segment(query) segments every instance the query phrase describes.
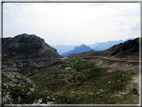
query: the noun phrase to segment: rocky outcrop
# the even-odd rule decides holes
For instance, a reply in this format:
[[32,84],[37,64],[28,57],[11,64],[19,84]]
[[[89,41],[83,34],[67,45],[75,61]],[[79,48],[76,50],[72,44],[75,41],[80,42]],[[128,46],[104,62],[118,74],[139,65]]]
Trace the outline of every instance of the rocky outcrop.
[[2,57],[3,61],[17,60],[34,59],[38,59],[45,58],[43,59],[50,58],[57,58],[62,57],[57,53],[56,49],[53,48],[46,43],[45,42],[44,40],[39,37],[38,37],[35,35],[24,34],[26,33],[18,35],[13,38],[3,38],[2,41]]
[[[28,78],[21,74],[16,72],[2,72],[3,79],[2,88],[2,104],[40,104],[38,103],[46,104],[50,101],[47,100],[47,95],[49,96],[51,92],[51,91],[46,89],[46,91],[37,86],[36,83],[35,83]],[[48,100],[52,101],[52,97]],[[43,92],[47,94],[45,96],[43,93]]]
[[113,47],[109,49],[110,51],[110,57],[121,58],[121,59],[132,60],[139,60],[139,38],[137,38],[133,40],[129,40],[123,43],[117,44],[119,45],[114,45]]
[[36,90],[36,86],[34,82],[33,84],[32,81],[21,74],[20,73],[12,72],[4,72],[2,73],[3,77],[2,90],[3,94],[2,92],[3,96],[2,101],[3,104],[11,104],[15,103],[16,100],[18,104],[19,103],[24,99],[22,98],[23,96],[26,97],[31,96],[35,91]]

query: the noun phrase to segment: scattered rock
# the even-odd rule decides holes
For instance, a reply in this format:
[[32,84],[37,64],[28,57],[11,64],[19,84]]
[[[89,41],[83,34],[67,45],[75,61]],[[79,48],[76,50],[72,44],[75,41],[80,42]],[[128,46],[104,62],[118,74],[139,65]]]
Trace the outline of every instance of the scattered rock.
[[42,104],[42,99],[40,99],[36,102],[40,104],[41,102]]
[[98,92],[96,93],[94,94],[101,94]]

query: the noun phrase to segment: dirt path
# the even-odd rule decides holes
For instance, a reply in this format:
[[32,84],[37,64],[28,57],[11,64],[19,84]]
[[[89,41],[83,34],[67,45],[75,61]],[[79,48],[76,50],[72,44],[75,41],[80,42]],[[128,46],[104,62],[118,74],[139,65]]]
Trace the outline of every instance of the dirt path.
[[140,61],[134,60],[125,60],[119,59],[115,59],[104,57],[102,58],[112,60],[118,61],[122,61],[131,62],[138,62]]

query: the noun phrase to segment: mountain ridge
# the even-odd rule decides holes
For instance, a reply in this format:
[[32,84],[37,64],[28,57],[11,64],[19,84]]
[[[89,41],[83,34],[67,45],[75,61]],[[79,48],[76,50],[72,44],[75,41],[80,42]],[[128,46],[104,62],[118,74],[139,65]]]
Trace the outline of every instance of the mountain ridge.
[[[121,40],[113,40],[105,42],[97,42],[93,44],[89,45],[85,45],[88,46],[95,51],[102,51],[108,49],[114,45],[125,42],[125,41],[129,40],[133,40],[135,38],[127,38],[129,39]],[[55,48],[60,55],[61,55],[70,51],[74,49],[74,47],[77,47],[75,46],[79,47],[81,45],[55,45],[57,46],[52,45],[51,46]]]
[[106,56],[110,58],[119,59],[123,59],[132,60],[130,59],[135,60],[139,60],[139,38],[135,38],[134,40],[129,40],[119,44],[115,45],[108,49],[101,51],[93,51],[85,52],[77,54],[71,54],[65,57],[73,58],[71,57],[79,57],[94,56],[104,56],[104,57]]
[[[31,35],[24,33],[25,34],[21,34],[16,36],[12,38],[2,38],[2,53],[3,61],[12,60],[31,59],[40,58],[38,59],[42,58],[46,58],[61,57],[57,52],[57,50],[50,46],[46,43],[45,43],[44,39],[41,38],[37,36],[32,34],[33,35]],[[50,54],[51,53],[53,54]]]
[[116,45],[123,42],[124,41],[120,40],[118,41],[109,41],[100,43],[95,47],[92,49],[95,51],[102,51],[107,49],[113,46],[114,45]]
[[[97,44],[99,45],[94,44],[95,46],[91,48],[95,51],[102,51],[110,48],[115,45],[122,43],[124,43],[124,42],[129,40],[133,40],[135,38],[127,38],[129,39],[121,40],[114,40],[113,42],[113,40],[105,42],[101,42]],[[93,45],[92,43],[91,47]]]

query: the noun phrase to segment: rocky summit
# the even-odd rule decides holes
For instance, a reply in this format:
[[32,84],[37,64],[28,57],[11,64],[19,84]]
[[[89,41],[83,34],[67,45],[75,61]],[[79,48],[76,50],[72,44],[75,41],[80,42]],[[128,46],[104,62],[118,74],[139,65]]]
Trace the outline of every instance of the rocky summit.
[[25,34],[21,34],[16,36],[12,38],[2,38],[2,55],[3,61],[14,60],[14,61],[17,60],[34,59],[41,59],[54,58],[52,57],[57,58],[62,57],[57,53],[56,49],[53,48],[46,43],[45,42],[44,40],[37,36],[32,34],[33,35],[31,35],[24,33]]

